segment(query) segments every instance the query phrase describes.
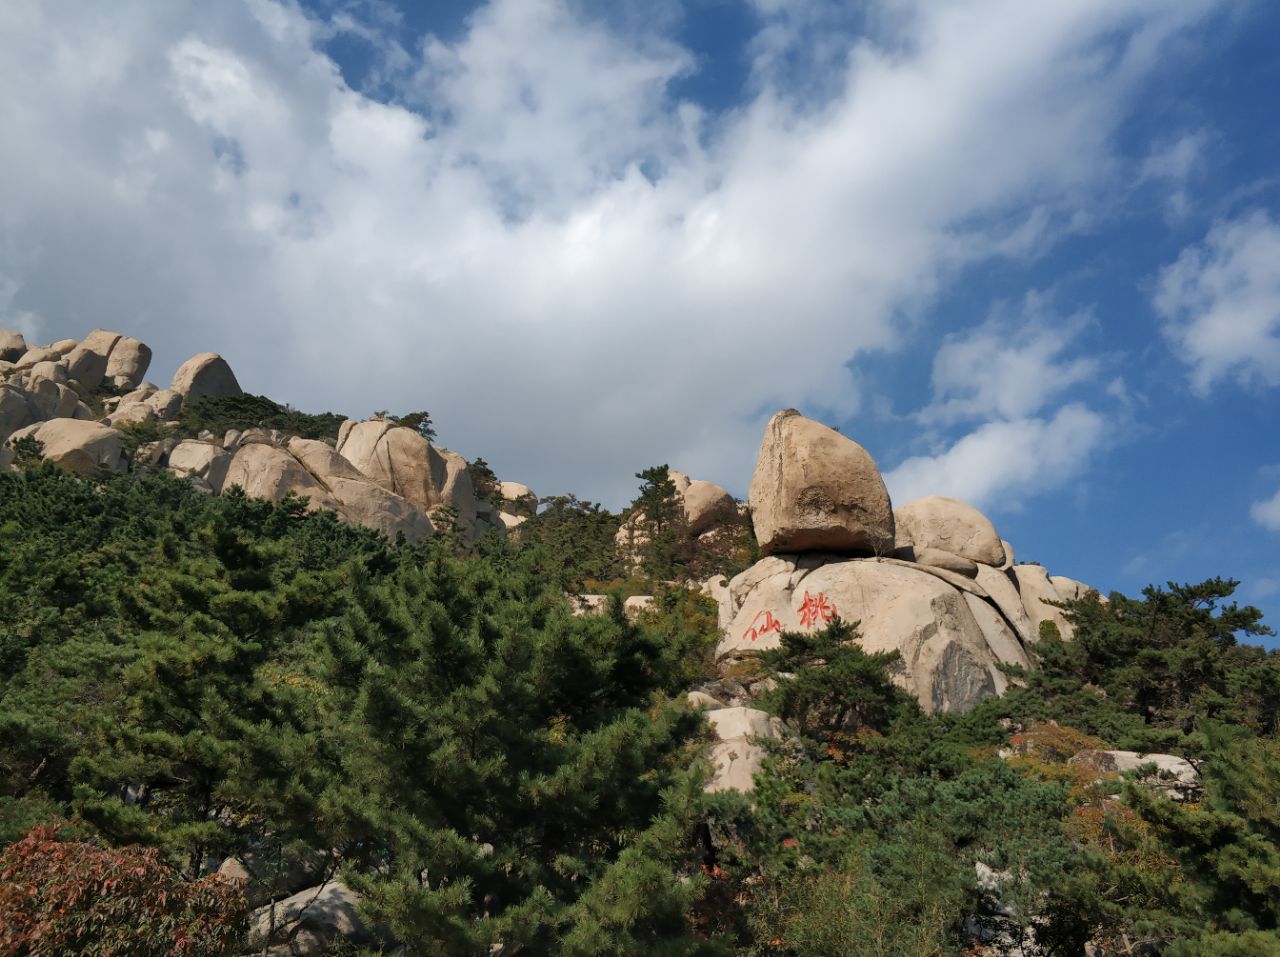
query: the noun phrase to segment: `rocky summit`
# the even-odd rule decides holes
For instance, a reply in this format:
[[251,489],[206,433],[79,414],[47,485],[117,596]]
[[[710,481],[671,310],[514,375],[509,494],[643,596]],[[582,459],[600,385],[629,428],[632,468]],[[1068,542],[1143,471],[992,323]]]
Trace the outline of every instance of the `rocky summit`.
[[[570,495],[543,495],[443,446],[426,411],[358,418],[303,412],[247,392],[225,358],[207,351],[182,362],[164,388],[146,379],[153,351],[142,341],[100,328],[82,338],[38,345],[0,329],[0,950],[5,953],[396,954],[923,954],[973,957],[1270,953],[1279,856],[1270,809],[1280,783],[1280,656],[1240,642],[1268,632],[1257,610],[1228,603],[1234,581],[1148,589],[1140,602],[1015,559],[1015,546],[972,504],[938,494],[894,505],[872,453],[847,436],[790,408],[766,422],[745,503],[714,482],[660,464],[640,471],[638,496],[618,514]],[[1160,950],[1202,921],[1232,949]]]
[[[897,653],[891,676],[927,710],[962,712],[1009,686],[1003,666],[1035,667],[1030,650],[1047,622],[1068,639],[1073,627],[1058,606],[1089,591],[1087,586],[1034,565],[1015,565],[1012,548],[978,509],[952,498],[931,496],[894,507],[876,463],[862,445],[789,408],[774,415],[765,427],[746,505],[737,502],[721,485],[666,469],[681,536],[704,545],[722,538],[747,515],[762,558],[731,578],[712,574],[699,588],[718,603],[721,634],[716,654],[723,671],[776,646],[783,631],[815,631],[838,619],[859,624],[859,641],[868,651]],[[181,364],[164,390],[144,379],[152,352],[143,342],[118,333],[95,329],[82,340],[30,346],[16,330],[0,330],[0,403],[6,467],[12,469],[22,439],[35,439],[44,457],[79,474],[125,470],[135,463],[166,470],[213,495],[237,488],[250,498],[279,502],[296,495],[311,510],[330,510],[346,521],[413,543],[432,535],[442,523],[473,541],[489,533],[503,538],[537,510],[537,496],[523,483],[494,480],[494,495],[478,495],[466,460],[390,417],[343,421],[331,438],[308,438],[276,428],[253,427],[182,437],[183,414],[203,401],[244,395],[230,364],[214,352],[199,353]],[[614,546],[630,567],[638,567],[655,532],[652,518],[639,508],[622,520]],[[603,595],[578,598],[579,611],[600,612],[607,606]],[[140,444],[128,441],[149,426]]]

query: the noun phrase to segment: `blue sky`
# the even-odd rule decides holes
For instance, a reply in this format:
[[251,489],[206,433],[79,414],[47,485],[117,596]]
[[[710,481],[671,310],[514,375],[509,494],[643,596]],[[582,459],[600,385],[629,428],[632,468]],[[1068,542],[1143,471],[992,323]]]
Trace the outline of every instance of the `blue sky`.
[[1024,557],[1108,591],[1220,575],[1242,579],[1240,595],[1280,620],[1280,280],[1280,5],[1244,0],[954,0],[793,0],[362,2],[9,0],[0,7],[0,101],[8,127],[0,153],[0,322],[49,341],[103,325],[140,336],[156,348],[153,378],[162,379],[187,355],[210,348],[227,355],[245,387],[314,410],[430,409],[446,444],[546,493],[567,492],[622,505],[640,468],[662,461],[745,494],[763,421],[791,405],[857,438],[879,461],[896,501],[938,492],[974,501]]

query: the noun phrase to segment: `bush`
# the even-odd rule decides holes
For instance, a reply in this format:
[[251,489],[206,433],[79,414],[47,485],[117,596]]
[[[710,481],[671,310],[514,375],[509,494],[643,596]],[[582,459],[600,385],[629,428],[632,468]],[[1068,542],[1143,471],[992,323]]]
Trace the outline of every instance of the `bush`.
[[39,956],[130,954],[134,957],[213,957],[234,953],[245,931],[248,906],[238,882],[215,874],[197,881],[184,881],[159,860],[158,850],[135,847],[108,849],[94,842],[61,839],[62,824],[56,823],[36,826],[26,836],[0,853],[0,953]]
[[346,417],[335,413],[308,414],[277,403],[264,396],[243,394],[235,396],[201,398],[192,403],[181,415],[181,433],[188,436],[195,436],[206,429],[219,437],[230,429],[243,430],[254,427],[276,429],[308,439],[336,438],[340,427]]

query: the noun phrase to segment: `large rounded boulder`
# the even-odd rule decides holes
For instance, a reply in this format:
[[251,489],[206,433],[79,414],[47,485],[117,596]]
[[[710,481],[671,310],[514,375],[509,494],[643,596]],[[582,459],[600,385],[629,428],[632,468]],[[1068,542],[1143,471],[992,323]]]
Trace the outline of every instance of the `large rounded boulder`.
[[698,535],[718,525],[733,521],[737,516],[737,504],[730,493],[719,485],[706,480],[691,480],[682,495],[686,525],[691,535]]
[[1005,549],[993,525],[981,512],[960,500],[943,496],[929,496],[908,503],[898,508],[894,514],[899,544],[911,544],[917,551],[926,550],[948,553],[970,561],[998,568],[1005,564]]
[[8,329],[0,329],[0,361],[17,362],[28,350],[28,346],[22,333],[16,330]]
[[56,418],[29,426],[14,433],[11,444],[29,435],[42,444],[44,458],[69,471],[85,475],[92,475],[104,470],[108,471],[123,472],[125,468],[121,433],[97,422],[68,418]]
[[216,353],[206,352],[195,355],[182,364],[174,375],[170,388],[171,392],[182,396],[184,406],[188,405],[200,398],[209,397],[217,398],[242,395],[242,391],[234,374],[226,360]]
[[105,377],[115,389],[134,389],[143,381],[152,357],[152,349],[136,338],[121,336],[111,349],[106,363]]
[[888,492],[874,460],[860,445],[836,431],[807,418],[792,409],[776,413],[766,427],[748,495],[758,542],[766,554],[814,551],[881,554],[892,550],[894,541],[894,518]]
[[66,363],[69,375],[87,389],[95,389],[101,384],[106,373],[110,353],[121,338],[121,334],[96,328],[66,355]]

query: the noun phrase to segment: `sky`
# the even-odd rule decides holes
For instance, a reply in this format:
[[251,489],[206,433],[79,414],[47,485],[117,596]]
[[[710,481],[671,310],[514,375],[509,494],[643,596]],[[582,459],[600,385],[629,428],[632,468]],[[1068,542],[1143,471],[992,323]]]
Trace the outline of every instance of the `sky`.
[[876,458],[896,503],[929,494],[954,495],[983,508],[1020,556],[1107,591],[1223,575],[1280,625],[1280,241],[1280,5],[1260,0],[864,0],[510,0],[395,3],[380,0],[5,0],[0,9],[0,323],[46,342],[105,327],[140,337],[156,350],[150,378],[162,384],[185,357],[209,349],[225,355],[245,388],[314,412],[430,411],[444,444],[545,495],[571,492],[618,508],[634,495],[638,470],[664,462],[745,496],[764,423],[777,408],[793,407],[850,435]]

